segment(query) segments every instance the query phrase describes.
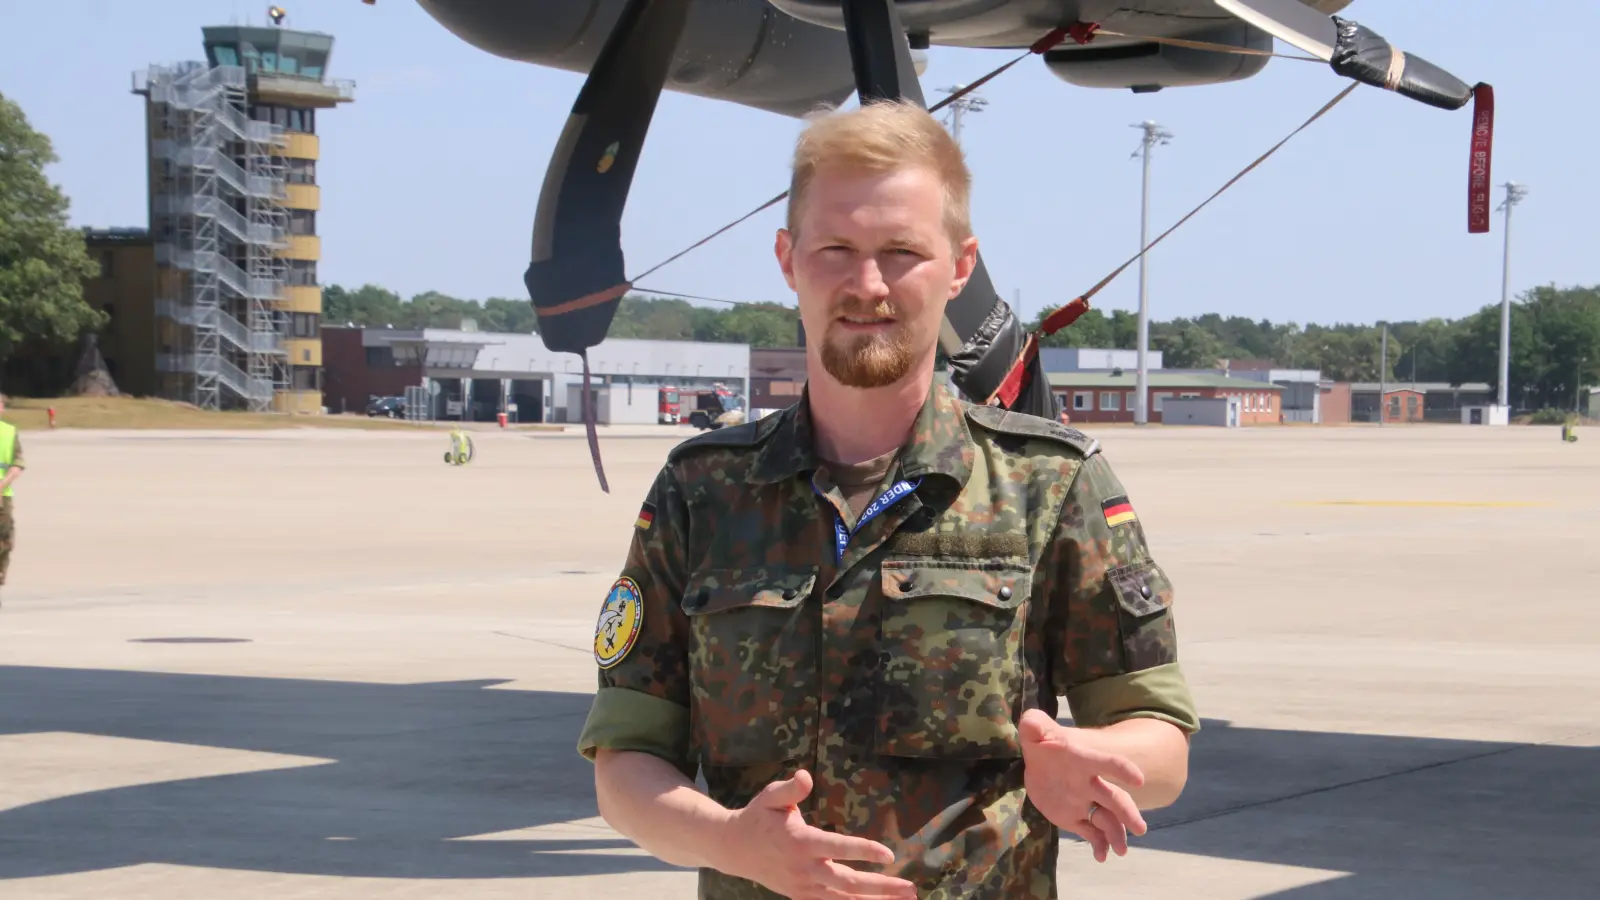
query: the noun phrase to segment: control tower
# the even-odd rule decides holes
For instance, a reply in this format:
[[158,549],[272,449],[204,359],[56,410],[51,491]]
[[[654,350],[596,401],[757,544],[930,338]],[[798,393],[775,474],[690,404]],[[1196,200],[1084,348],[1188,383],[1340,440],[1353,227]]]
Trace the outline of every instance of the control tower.
[[284,9],[271,7],[268,26],[219,26],[202,28],[206,61],[151,67],[135,75],[134,92],[146,97],[149,156],[149,219],[156,266],[153,310],[158,394],[207,408],[316,413],[322,406],[321,290],[316,270],[321,254],[315,221],[321,198],[315,170],[320,154],[317,113],[353,100],[353,82],[327,78],[334,40],[331,35],[283,28]]

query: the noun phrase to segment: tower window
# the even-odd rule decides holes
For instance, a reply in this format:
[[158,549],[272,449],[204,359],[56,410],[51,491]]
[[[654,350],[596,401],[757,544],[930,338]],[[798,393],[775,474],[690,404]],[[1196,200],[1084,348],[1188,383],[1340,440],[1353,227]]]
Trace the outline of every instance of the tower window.
[[297,313],[290,313],[290,337],[305,339],[319,337],[320,315],[315,313]]
[[294,286],[317,286],[316,261],[307,260],[289,260],[287,271],[287,284]]

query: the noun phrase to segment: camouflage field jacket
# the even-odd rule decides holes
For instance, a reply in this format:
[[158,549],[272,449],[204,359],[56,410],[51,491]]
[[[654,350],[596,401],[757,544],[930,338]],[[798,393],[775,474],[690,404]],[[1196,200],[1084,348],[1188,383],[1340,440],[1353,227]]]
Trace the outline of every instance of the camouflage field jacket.
[[[916,882],[923,898],[1054,898],[1058,831],[1025,797],[1017,722],[1028,707],[1057,714],[1057,696],[1065,696],[1076,726],[1105,725],[1134,715],[1161,718],[1193,733],[1200,724],[1177,660],[1172,586],[1148,550],[1141,522],[1095,441],[1057,422],[966,403],[933,388],[879,501],[843,528],[842,497],[814,452],[806,401],[757,421],[696,436],[675,448],[647,494],[620,575],[604,602],[594,635],[599,685],[578,749],[591,760],[596,747],[650,752],[705,780],[710,796],[728,808],[741,808],[765,785],[804,766],[815,785],[801,812],[816,827],[883,842],[898,859],[880,870]],[[699,896],[724,900],[775,896],[757,885],[703,869]]]

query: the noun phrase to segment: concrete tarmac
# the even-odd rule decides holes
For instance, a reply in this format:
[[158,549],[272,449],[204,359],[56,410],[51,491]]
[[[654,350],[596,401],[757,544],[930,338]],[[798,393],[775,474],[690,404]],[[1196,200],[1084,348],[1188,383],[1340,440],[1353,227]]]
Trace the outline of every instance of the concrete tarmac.
[[[446,467],[443,434],[302,430],[260,433],[48,432],[25,435],[30,469],[17,485],[17,545],[0,605],[0,898],[419,898],[694,897],[695,873],[659,864],[596,817],[590,766],[572,750],[596,680],[589,648],[597,607],[621,560],[641,497],[667,450],[687,429],[627,429],[601,436],[611,494],[600,493],[580,428],[561,434],[476,432],[477,461]],[[1126,856],[1099,865],[1074,837],[1062,842],[1062,896],[1138,898],[1592,898],[1600,894],[1600,435],[1563,445],[1554,428],[1409,427],[1102,430],[1100,437],[1177,589],[1181,652],[1206,724],[1194,745],[1190,787]]]

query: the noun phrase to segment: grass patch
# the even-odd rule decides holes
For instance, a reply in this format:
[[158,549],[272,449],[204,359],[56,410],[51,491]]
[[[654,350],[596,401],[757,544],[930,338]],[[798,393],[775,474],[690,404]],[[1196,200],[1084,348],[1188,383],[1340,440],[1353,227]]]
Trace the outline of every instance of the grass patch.
[[186,403],[155,398],[106,397],[24,398],[8,399],[3,417],[23,431],[49,429],[48,409],[55,408],[58,429],[135,429],[256,430],[292,428],[352,428],[378,430],[409,429],[449,429],[449,423],[411,423],[356,414],[286,414],[204,410]]

